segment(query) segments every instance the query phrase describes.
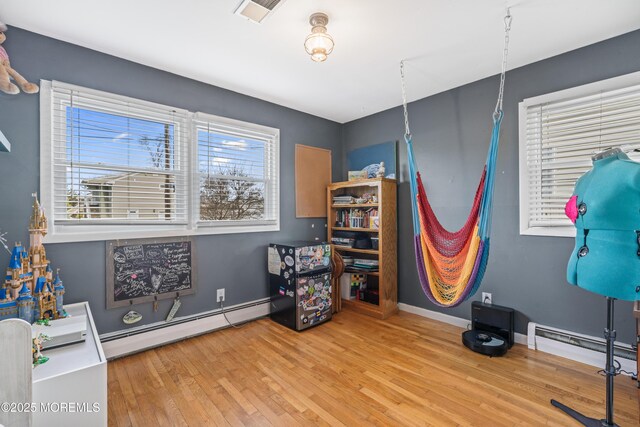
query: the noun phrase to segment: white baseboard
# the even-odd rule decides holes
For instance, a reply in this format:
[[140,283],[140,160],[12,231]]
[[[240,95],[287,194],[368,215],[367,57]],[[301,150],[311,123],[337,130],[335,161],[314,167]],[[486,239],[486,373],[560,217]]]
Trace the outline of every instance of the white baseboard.
[[403,303],[398,303],[399,310],[419,315],[423,317],[429,318],[435,320],[442,321],[442,322],[460,327],[467,328],[470,323],[470,320],[461,318],[438,312],[415,306],[410,305]]
[[[552,330],[557,332],[598,342],[605,346],[606,340],[602,337],[596,337],[541,325],[537,325],[531,321],[528,325],[528,334],[529,338],[528,347],[531,349],[553,354],[593,366],[598,367],[604,367],[606,362],[606,355],[602,352],[580,347],[541,336],[535,334],[536,326]],[[637,368],[636,361],[616,356],[613,359],[620,363],[621,369],[630,372],[635,372]],[[632,351],[631,345],[616,341],[614,346],[617,348]]]
[[[169,326],[164,322],[159,322],[134,329],[101,335],[101,339],[107,339],[102,345],[106,358],[111,359],[124,356],[213,331],[230,326],[219,310],[216,310],[196,315],[176,318],[172,321],[177,323]],[[268,300],[259,300],[253,302],[241,304],[242,308],[235,306],[225,308],[226,315],[231,323],[241,323],[269,315],[270,309]],[[125,334],[131,334],[120,338],[107,340],[111,337]]]
[[[535,337],[535,350],[552,354],[596,367],[604,367],[605,363],[605,354],[595,351],[541,337]],[[398,306],[400,310],[463,328],[467,328],[470,323],[470,320],[465,319],[418,307],[399,302]],[[635,361],[616,357],[615,359],[620,362],[622,369],[631,372],[635,372],[636,368]],[[514,338],[515,342],[532,348],[527,335],[515,333]],[[582,335],[582,336],[597,340],[602,340],[601,338]]]
[[[606,361],[606,355],[600,352],[575,346],[573,345],[560,342],[548,338],[537,336],[536,341],[535,350],[545,352],[576,361],[600,368],[604,368]],[[613,358],[620,363],[621,369],[630,372],[636,372],[636,362],[628,359],[617,357]]]
[[[176,324],[168,326],[163,322],[156,323],[125,331],[120,331],[102,335],[101,338],[107,338],[125,333],[130,335],[107,341],[102,344],[107,360],[127,355],[213,331],[230,326],[221,313],[217,310],[187,317],[175,319]],[[535,349],[541,351],[597,367],[604,367],[605,355],[599,352],[559,342],[542,337],[536,337]],[[269,315],[269,300],[259,300],[241,305],[243,309],[236,306],[227,308],[227,316],[232,323],[241,323]],[[463,328],[468,328],[470,320],[402,303],[398,303],[399,310]],[[635,362],[624,358],[615,358],[620,362],[622,369],[631,372],[635,372]],[[514,333],[514,339],[517,344],[528,345],[528,338],[526,334]],[[598,337],[589,337],[598,341]],[[145,332],[144,329],[153,329]]]
[[[402,303],[398,303],[399,310],[414,314],[456,326],[461,327],[466,329],[470,327],[470,320],[434,311]],[[520,344],[527,345],[527,336],[519,333],[514,333],[514,342]]]

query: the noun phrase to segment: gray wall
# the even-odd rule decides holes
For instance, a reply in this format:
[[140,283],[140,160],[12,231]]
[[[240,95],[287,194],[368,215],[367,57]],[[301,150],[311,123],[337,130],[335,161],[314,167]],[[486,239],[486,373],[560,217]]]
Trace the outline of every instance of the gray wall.
[[[199,290],[197,296],[184,297],[179,316],[215,308],[215,289],[225,286],[228,305],[267,297],[265,245],[271,241],[325,237],[324,219],[295,219],[293,169],[294,145],[298,143],[328,148],[334,151],[333,176],[336,181],[347,177],[342,165],[346,152],[361,146],[399,139],[399,173],[404,176],[399,185],[399,301],[465,318],[470,314],[469,302],[454,309],[442,310],[429,303],[419,287],[414,258],[401,110],[396,108],[342,125],[182,77],[12,27],[4,44],[11,56],[13,66],[31,80],[52,79],[196,111],[200,111],[281,128],[281,231],[277,233],[258,233],[197,237]],[[604,298],[566,284],[564,277],[567,257],[572,247],[572,239],[520,236],[518,232],[518,170],[517,103],[526,98],[640,70],[640,31],[635,32],[508,72],[505,107],[497,180],[491,257],[481,291],[493,292],[494,302],[518,309],[517,330],[525,333],[528,320],[598,336],[603,332],[605,305]],[[417,159],[436,211],[450,229],[458,227],[465,218],[485,157],[498,81],[495,76],[412,103],[410,109]],[[26,228],[31,204],[30,193],[39,189],[39,96],[0,94],[0,128],[13,144],[12,153],[0,153],[0,227],[11,241],[28,239]],[[90,301],[100,333],[126,328],[120,319],[127,309],[105,310],[105,242],[49,244],[46,248],[55,268],[60,266],[67,290],[65,302]],[[622,341],[632,342],[634,330],[630,303],[617,303],[617,328]],[[164,319],[172,302],[162,301],[156,314],[148,303],[134,307],[144,315],[143,324]],[[0,268],[7,266],[8,256],[4,250],[0,251]]]
[[[519,312],[516,324],[517,332],[526,333],[527,320],[601,337],[605,321],[605,298],[567,284],[565,277],[566,264],[573,245],[573,238],[519,236],[518,103],[524,99],[640,70],[640,30],[631,33],[507,72],[504,107],[505,117],[503,122],[495,194],[494,223],[492,231],[491,253],[486,274],[480,290],[473,299],[479,300],[481,291],[492,292],[494,303],[515,308]],[[436,213],[449,229],[459,229],[466,217],[483,167],[491,129],[491,118],[497,95],[498,77],[494,76],[414,102],[409,105],[411,128],[418,165]],[[430,303],[422,293],[416,270],[413,246],[410,201],[402,111],[398,107],[345,124],[343,128],[343,160],[349,150],[390,140],[399,140],[399,170],[402,175],[398,199],[399,233],[399,301],[405,303],[465,318],[470,316],[470,301],[452,309],[441,309]],[[631,303],[618,301],[616,321],[619,339],[629,343],[634,341],[634,326]]]
[[[200,111],[278,128],[281,132],[281,231],[277,233],[255,233],[197,237],[198,295],[183,297],[179,316],[215,309],[215,289],[226,287],[227,306],[268,296],[266,277],[266,245],[272,241],[325,238],[325,219],[296,219],[294,192],[294,145],[298,143],[331,149],[335,153],[341,153],[339,124],[226,90],[16,28],[9,28],[4,46],[11,56],[13,67],[33,82],[43,79],[60,81],[195,111]],[[12,153],[0,153],[0,228],[7,233],[8,241],[28,241],[27,225],[32,201],[30,194],[39,189],[39,97],[35,95],[10,96],[0,93],[0,128],[12,144]],[[126,328],[120,319],[128,309],[105,310],[105,242],[47,244],[47,251],[54,268],[59,267],[66,287],[65,303],[89,300],[100,334]],[[153,313],[151,304],[138,305],[134,308],[144,316],[140,324],[163,320],[170,308],[171,300],[160,301],[158,312]],[[342,168],[340,154],[333,161],[333,178],[339,180]],[[8,255],[3,248],[0,252],[0,269],[8,266]]]

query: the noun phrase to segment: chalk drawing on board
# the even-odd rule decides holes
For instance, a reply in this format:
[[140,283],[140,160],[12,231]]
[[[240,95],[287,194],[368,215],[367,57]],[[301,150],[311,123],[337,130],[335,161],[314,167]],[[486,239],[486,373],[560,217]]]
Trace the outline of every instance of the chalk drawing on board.
[[195,272],[194,243],[192,237],[178,238],[143,239],[111,241],[107,242],[107,308],[112,308],[147,302],[195,293],[196,289]]

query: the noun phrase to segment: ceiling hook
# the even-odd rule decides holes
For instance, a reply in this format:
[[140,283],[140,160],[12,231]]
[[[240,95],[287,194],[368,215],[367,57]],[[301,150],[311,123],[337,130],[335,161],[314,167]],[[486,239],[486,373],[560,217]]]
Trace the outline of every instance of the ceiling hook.
[[510,13],[510,8],[507,8],[505,18],[504,16],[505,30],[509,31],[511,28],[512,16]]

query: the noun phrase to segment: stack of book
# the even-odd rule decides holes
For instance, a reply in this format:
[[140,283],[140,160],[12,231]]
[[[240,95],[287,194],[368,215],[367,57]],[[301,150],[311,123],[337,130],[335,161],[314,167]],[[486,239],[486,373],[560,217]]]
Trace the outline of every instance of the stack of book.
[[355,239],[353,238],[339,237],[332,237],[331,239],[331,243],[339,246],[352,247],[354,246]]
[[375,272],[379,271],[379,261],[374,259],[361,259],[355,258],[352,265],[348,265],[345,270],[351,272]]
[[336,204],[350,204],[354,203],[354,197],[352,196],[347,195],[343,195],[341,196],[333,196],[333,203]]

